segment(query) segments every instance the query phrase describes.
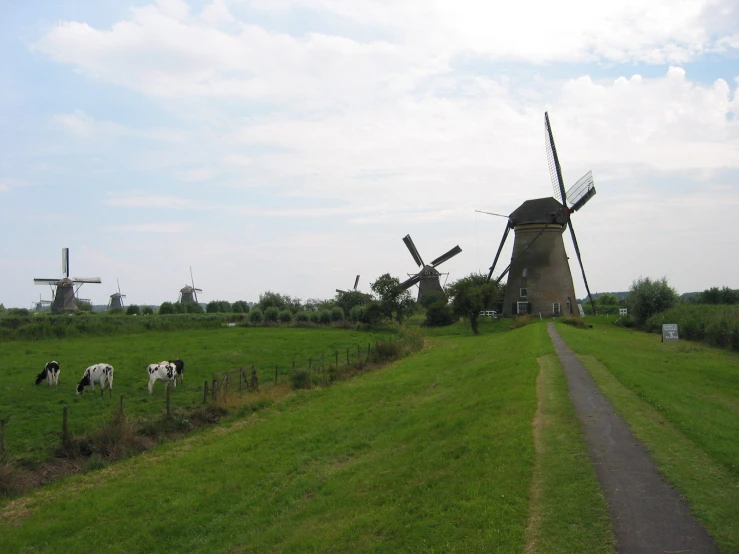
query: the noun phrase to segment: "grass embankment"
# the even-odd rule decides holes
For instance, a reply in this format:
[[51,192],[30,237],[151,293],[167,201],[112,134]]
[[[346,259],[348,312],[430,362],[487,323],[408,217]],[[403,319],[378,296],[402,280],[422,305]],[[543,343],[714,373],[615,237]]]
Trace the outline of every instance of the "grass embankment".
[[[100,427],[104,417],[109,416],[117,406],[120,395],[124,395],[127,415],[157,417],[166,409],[163,383],[155,383],[153,396],[148,394],[148,364],[180,356],[185,362],[184,383],[172,391],[171,400],[174,409],[191,409],[202,403],[204,381],[210,381],[212,373],[254,364],[261,384],[274,382],[275,365],[280,366],[281,383],[288,383],[288,371],[295,360],[297,367],[306,367],[311,356],[315,365],[322,352],[327,356],[326,364],[334,361],[333,352],[339,350],[342,363],[346,358],[346,348],[351,347],[350,353],[355,357],[357,344],[366,352],[367,345],[387,335],[335,329],[269,328],[220,328],[216,329],[55,340],[21,341],[5,343],[0,350],[0,418],[8,420],[6,443],[10,455],[30,462],[47,458],[58,441],[62,425],[62,407],[69,405],[69,431],[77,435]],[[113,398],[94,396],[89,388],[80,397],[76,396],[76,385],[86,367],[99,362],[110,363],[114,368]],[[48,388],[45,382],[35,387],[35,377],[52,358],[60,363],[61,371],[58,389]]]
[[[0,507],[0,550],[32,552],[406,552],[521,552],[524,547],[530,506],[540,515],[540,537],[556,530],[557,504],[573,497],[586,523],[602,503],[593,487],[592,467],[582,493],[557,497],[568,479],[582,479],[561,462],[556,476],[549,475],[547,461],[540,479],[543,502],[529,504],[535,455],[531,424],[536,408],[537,357],[553,352],[544,325],[533,325],[514,332],[481,337],[438,338],[422,353],[328,389],[297,392],[277,404],[229,427],[208,431],[81,478],[75,477]],[[558,415],[555,425],[544,425],[543,456],[560,457],[554,445],[563,441],[572,444],[568,459],[583,470],[582,439],[571,434],[577,426],[570,408],[552,401],[547,409]],[[581,535],[587,523],[561,528],[556,549],[543,540],[539,551],[574,551],[562,545],[569,540],[581,551],[595,551],[609,536],[590,537],[583,543],[567,533]],[[566,390],[555,369],[555,396],[561,400]],[[96,525],[100,513],[106,513],[104,525]]]
[[615,327],[596,321],[594,329],[584,330],[558,324],[557,330],[570,347],[577,352],[605,395],[610,398],[618,412],[626,419],[635,435],[647,447],[666,479],[684,494],[696,516],[718,542],[723,552],[739,552],[739,414],[739,358],[736,354],[685,341],[663,344],[657,336]]

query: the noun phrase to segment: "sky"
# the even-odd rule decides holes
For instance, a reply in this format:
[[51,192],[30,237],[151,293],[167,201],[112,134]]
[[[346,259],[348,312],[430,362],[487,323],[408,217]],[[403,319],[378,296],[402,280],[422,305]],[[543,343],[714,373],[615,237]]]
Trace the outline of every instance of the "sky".
[[[450,282],[477,270],[487,274],[507,221],[475,210],[509,214],[526,199],[552,196],[544,139],[544,111],[548,111],[567,186],[592,169],[598,194],[573,218],[591,292],[623,291],[638,277],[666,278],[681,293],[717,286],[739,287],[739,234],[732,231],[739,205],[739,0],[517,1],[449,0],[106,0],[0,0],[0,303],[29,308],[33,300],[52,296],[48,287],[34,286],[33,279],[61,276],[61,249],[68,246],[73,277],[102,277],[102,285],[84,285],[79,295],[105,305],[119,282],[128,303],[153,304],[175,300],[192,273],[202,300],[256,301],[267,290],[302,298],[329,298],[360,276],[359,291],[385,272],[403,279],[417,269],[401,238],[409,233],[426,263],[458,244],[463,252],[438,267]],[[586,294],[568,232],[564,235],[578,298]],[[513,240],[509,239],[496,273],[508,263]]]

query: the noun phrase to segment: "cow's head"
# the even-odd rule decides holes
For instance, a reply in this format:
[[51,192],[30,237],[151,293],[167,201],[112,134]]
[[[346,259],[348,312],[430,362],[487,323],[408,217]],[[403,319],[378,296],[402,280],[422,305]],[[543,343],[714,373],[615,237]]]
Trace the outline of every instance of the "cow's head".
[[85,387],[90,385],[90,380],[89,375],[90,374],[86,373],[78,384],[76,390],[77,390],[76,394],[78,395],[82,393]]
[[47,374],[47,370],[45,368],[41,373],[36,376],[35,384],[37,385],[41,383],[44,379],[46,379]]

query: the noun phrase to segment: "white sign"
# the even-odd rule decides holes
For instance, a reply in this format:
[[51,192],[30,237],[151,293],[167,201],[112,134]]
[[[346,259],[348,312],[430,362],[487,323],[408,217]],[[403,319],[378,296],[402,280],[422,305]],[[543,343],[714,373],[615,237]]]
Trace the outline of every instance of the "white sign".
[[678,324],[662,324],[662,342],[675,342],[679,341],[678,330]]
[[619,315],[622,316],[626,316],[627,314],[627,308],[620,308],[619,311]]

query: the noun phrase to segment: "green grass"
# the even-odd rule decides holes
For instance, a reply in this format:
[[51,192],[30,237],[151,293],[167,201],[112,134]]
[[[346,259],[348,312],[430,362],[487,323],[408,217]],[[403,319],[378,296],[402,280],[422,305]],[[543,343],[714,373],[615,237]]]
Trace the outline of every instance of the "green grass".
[[619,328],[596,321],[594,329],[582,330],[558,324],[557,330],[570,347],[577,352],[605,395],[610,398],[618,412],[626,419],[634,433],[650,452],[666,479],[684,494],[696,516],[718,542],[723,552],[739,552],[739,442],[739,356],[734,353],[688,342],[661,344],[659,336]]
[[[118,404],[119,395],[125,395],[126,413],[147,416],[160,415],[165,408],[165,391],[162,383],[155,384],[154,394],[150,396],[147,389],[148,379],[146,368],[149,363],[179,357],[185,360],[184,386],[178,386],[172,393],[172,407],[189,408],[202,402],[203,382],[211,378],[212,373],[255,364],[262,384],[273,381],[275,364],[280,365],[283,373],[296,361],[298,367],[307,365],[309,356],[316,362],[322,352],[330,356],[325,362],[333,361],[332,352],[339,349],[341,362],[346,360],[346,348],[351,346],[350,354],[356,357],[356,345],[361,345],[364,352],[369,341],[373,344],[380,334],[336,329],[275,328],[235,328],[211,329],[96,337],[6,342],[0,349],[0,418],[7,419],[7,448],[11,455],[31,462],[47,457],[52,446],[56,445],[62,424],[62,407],[68,404],[70,432],[80,433],[99,426],[104,416],[109,415]],[[76,396],[76,385],[86,367],[99,362],[110,363],[115,369],[113,398],[94,396],[88,388],[83,395]],[[49,389],[45,382],[35,387],[34,378],[52,358],[59,362],[62,369],[58,389]]]
[[[327,389],[294,394],[272,408],[228,427],[207,431],[89,475],[71,478],[0,508],[0,551],[17,552],[520,552],[523,547],[534,454],[531,427],[535,406],[536,357],[552,351],[542,325],[492,337],[436,339],[435,346],[407,359]],[[106,514],[105,524],[95,525],[100,513]]]
[[566,379],[561,365],[555,353],[539,358],[540,372],[537,382],[539,405],[534,423],[534,430],[537,458],[532,485],[532,500],[526,552],[549,553],[565,553],[586,552],[590,554],[614,552],[614,541],[609,514],[590,460],[579,422],[569,397]]

